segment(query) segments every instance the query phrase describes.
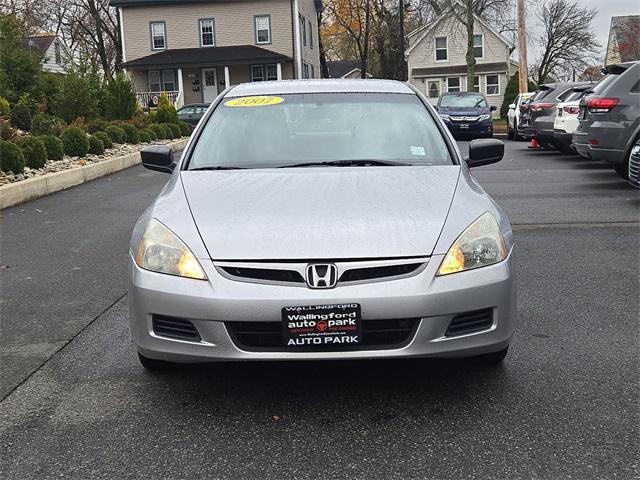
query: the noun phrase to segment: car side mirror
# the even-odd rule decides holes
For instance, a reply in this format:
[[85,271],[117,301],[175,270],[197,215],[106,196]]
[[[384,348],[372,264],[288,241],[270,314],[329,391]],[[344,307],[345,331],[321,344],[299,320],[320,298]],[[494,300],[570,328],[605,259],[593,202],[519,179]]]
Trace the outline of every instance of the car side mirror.
[[497,110],[497,107],[495,106],[490,106],[490,111],[492,112]]
[[166,173],[172,173],[175,167],[173,160],[173,151],[169,146],[163,145],[152,145],[142,149],[140,153],[142,161],[144,167],[151,170]]
[[498,162],[503,158],[505,146],[502,141],[495,139],[477,139],[471,141],[469,145],[469,156],[466,160],[468,167],[471,168],[491,164]]
[[515,104],[510,104],[508,107],[508,109],[513,110],[515,110],[516,106]]

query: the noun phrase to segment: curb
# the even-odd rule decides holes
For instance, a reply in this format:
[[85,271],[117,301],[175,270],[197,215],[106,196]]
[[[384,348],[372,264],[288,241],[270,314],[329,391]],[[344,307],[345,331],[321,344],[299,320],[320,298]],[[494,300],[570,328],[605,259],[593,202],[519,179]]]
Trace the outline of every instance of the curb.
[[[0,188],[0,210],[15,205],[81,184],[100,177],[105,176],[141,163],[140,152],[137,151],[97,163],[40,176],[2,186]],[[184,149],[188,139],[182,139],[168,144],[175,152]]]

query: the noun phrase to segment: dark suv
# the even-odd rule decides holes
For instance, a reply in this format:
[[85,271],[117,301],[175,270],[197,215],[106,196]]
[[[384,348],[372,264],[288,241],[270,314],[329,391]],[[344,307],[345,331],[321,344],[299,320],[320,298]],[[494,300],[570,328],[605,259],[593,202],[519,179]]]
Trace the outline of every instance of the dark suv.
[[628,62],[608,67],[605,75],[580,102],[579,125],[573,136],[573,141],[577,152],[582,156],[596,160],[603,160],[611,163],[619,175],[628,180],[629,162],[633,147],[640,138],[640,62]]
[[491,137],[493,134],[493,123],[492,112],[496,110],[496,106],[490,106],[486,98],[481,93],[467,92],[462,92],[454,93],[448,92],[439,97],[438,103],[436,108],[441,118],[453,135],[457,135],[461,134],[470,136],[481,137]]
[[539,90],[529,103],[529,121],[524,133],[525,138],[535,138],[542,147],[546,149],[557,149],[554,128],[554,123],[557,112],[557,104],[566,100],[573,93],[573,88],[585,85],[589,85],[589,81],[588,82],[556,83],[541,85]]

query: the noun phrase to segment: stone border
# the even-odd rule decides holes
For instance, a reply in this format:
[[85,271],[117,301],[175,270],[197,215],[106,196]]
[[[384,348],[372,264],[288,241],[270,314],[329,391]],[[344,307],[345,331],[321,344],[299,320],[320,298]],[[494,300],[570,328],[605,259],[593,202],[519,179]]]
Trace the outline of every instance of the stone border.
[[[137,151],[80,167],[47,174],[24,180],[0,186],[0,210],[15,205],[31,200],[93,180],[100,177],[105,176],[141,163],[140,151]],[[182,139],[168,144],[175,152],[185,148],[188,139]]]

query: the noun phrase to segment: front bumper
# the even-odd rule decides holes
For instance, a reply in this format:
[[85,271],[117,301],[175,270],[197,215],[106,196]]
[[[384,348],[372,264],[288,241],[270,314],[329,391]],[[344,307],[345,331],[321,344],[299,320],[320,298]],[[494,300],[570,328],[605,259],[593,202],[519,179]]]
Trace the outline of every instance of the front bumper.
[[[202,362],[218,360],[304,360],[403,357],[464,357],[499,351],[509,344],[516,326],[516,292],[512,269],[512,253],[500,264],[442,277],[434,276],[444,256],[433,256],[424,269],[412,276],[379,282],[340,286],[333,289],[315,290],[304,287],[250,283],[233,280],[220,275],[211,261],[201,261],[209,281],[192,280],[144,271],[130,261],[129,286],[130,329],[134,342],[140,353],[149,358],[179,362]],[[328,304],[360,303],[363,321],[382,319],[421,318],[411,341],[399,348],[341,351],[247,351],[238,346],[229,335],[225,322],[254,321],[272,322],[281,320],[281,309],[286,306]],[[457,314],[488,308],[493,309],[493,325],[485,331],[446,338],[445,333],[453,317]],[[166,338],[153,333],[152,314],[189,319],[200,333],[201,341],[189,341]]]
[[[452,134],[467,135],[490,135],[493,131],[493,124],[492,120],[485,120],[487,121],[465,122],[444,121],[446,125]],[[462,126],[466,124],[466,128]]]

